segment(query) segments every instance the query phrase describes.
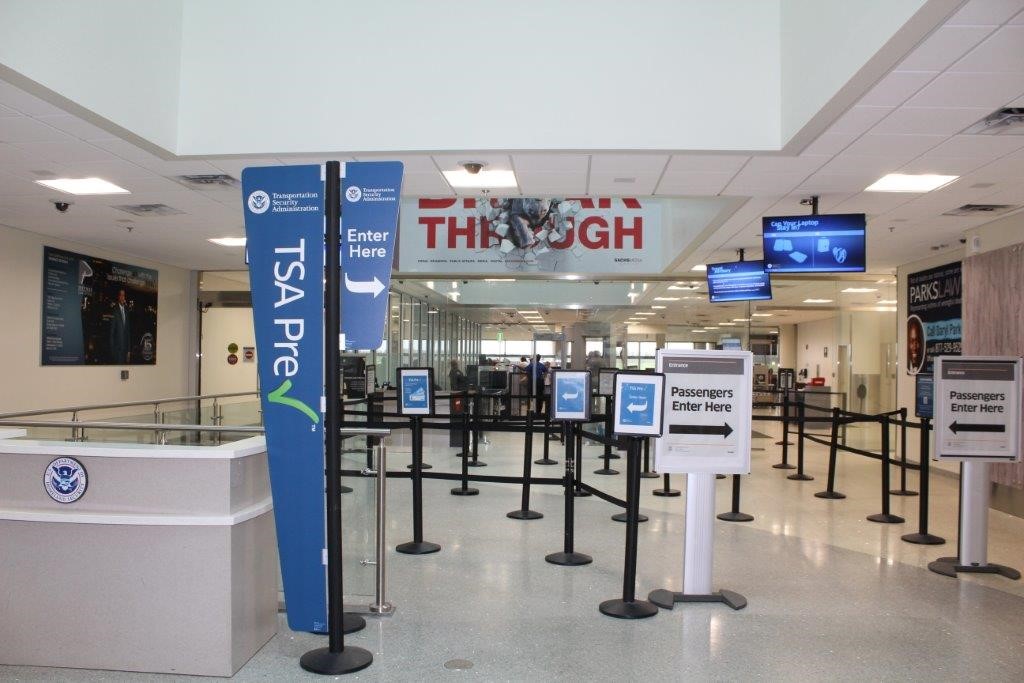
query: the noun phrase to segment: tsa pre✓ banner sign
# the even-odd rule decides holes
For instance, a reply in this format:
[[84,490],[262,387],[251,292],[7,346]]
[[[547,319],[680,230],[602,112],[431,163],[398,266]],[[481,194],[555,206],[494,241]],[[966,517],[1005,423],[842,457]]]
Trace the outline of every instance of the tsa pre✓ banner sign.
[[323,559],[325,544],[325,520],[324,439],[321,409],[324,367],[323,286],[324,260],[324,181],[320,165],[246,168],[242,175],[243,198],[261,400],[264,420],[276,526],[289,625],[295,631],[327,631],[326,572]]

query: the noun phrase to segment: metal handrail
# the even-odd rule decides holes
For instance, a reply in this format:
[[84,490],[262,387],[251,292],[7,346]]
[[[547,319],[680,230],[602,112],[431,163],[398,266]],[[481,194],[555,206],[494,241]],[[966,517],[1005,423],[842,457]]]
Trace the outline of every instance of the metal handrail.
[[199,400],[229,398],[252,395],[258,396],[259,392],[250,391],[219,394],[198,395],[134,401],[107,404],[75,406],[0,414],[0,419],[19,417],[28,417],[40,415],[69,412],[74,413],[90,410],[98,410],[139,406],[158,406],[164,403],[186,402]]
[[63,428],[128,430],[132,429],[146,431],[194,431],[254,433],[261,434],[265,431],[263,427],[251,426],[182,425],[159,423],[141,423],[62,421],[28,420],[16,420],[0,419],[0,427],[54,427]]

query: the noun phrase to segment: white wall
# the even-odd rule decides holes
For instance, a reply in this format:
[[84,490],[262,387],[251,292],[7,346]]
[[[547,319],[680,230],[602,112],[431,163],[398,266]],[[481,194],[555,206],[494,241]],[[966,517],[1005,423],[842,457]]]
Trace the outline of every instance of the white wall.
[[801,369],[807,369],[807,380],[798,381],[807,381],[816,376],[823,376],[826,380],[826,385],[835,387],[835,372],[834,367],[837,349],[836,332],[837,322],[835,318],[827,318],[822,320],[800,323],[796,327],[796,364],[795,368],[798,374]]
[[[245,362],[242,349],[247,346],[255,347],[255,338],[252,308],[211,308],[202,315],[202,361],[201,390],[203,394],[215,394],[257,391],[257,361]],[[227,348],[232,342],[238,345],[238,362],[233,366],[227,362],[228,352]]]
[[784,368],[797,368],[797,329],[796,325],[790,324],[783,324],[778,326],[779,330],[778,351],[779,349],[779,367]]
[[[111,403],[189,394],[190,357],[190,319],[195,307],[190,272],[107,250],[0,227],[0,319],[6,321],[0,334],[0,358],[4,358],[0,413],[75,405]],[[41,305],[43,249],[45,245],[155,269],[159,271],[157,362],[151,366],[41,366]],[[129,381],[119,380],[121,369],[130,370]]]

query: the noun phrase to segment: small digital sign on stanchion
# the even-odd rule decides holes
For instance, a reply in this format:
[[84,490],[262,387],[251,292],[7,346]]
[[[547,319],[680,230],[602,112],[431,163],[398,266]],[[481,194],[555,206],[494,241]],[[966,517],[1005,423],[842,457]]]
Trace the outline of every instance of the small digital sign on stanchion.
[[742,609],[748,603],[742,595],[728,590],[714,591],[712,585],[716,474],[749,474],[750,466],[753,356],[749,351],[674,351],[658,350],[657,367],[666,377],[665,411],[668,424],[666,436],[656,441],[656,471],[687,473],[683,585],[682,593],[663,589],[650,592],[649,600],[660,607],[671,609],[675,602],[722,602],[735,609]]
[[636,568],[639,513],[640,447],[643,437],[658,437],[662,435],[665,376],[659,373],[639,373],[620,371],[614,377],[614,412],[613,435],[628,437],[627,460],[626,529],[625,563],[622,598],[603,601],[598,608],[602,613],[616,618],[635,619],[654,616],[659,609],[652,602],[635,599]]
[[414,540],[396,546],[396,551],[405,554],[426,554],[440,551],[441,545],[423,540],[422,490],[423,450],[423,417],[434,414],[435,397],[432,368],[398,368],[398,413],[411,417],[412,447],[413,519]]
[[592,556],[574,551],[574,513],[575,455],[574,451],[575,441],[572,432],[572,425],[589,421],[591,416],[591,376],[589,371],[554,370],[552,374],[550,409],[550,419],[554,422],[561,422],[565,446],[565,464],[564,487],[565,506],[563,551],[549,554],[544,558],[550,563],[565,566],[577,566],[592,563]]

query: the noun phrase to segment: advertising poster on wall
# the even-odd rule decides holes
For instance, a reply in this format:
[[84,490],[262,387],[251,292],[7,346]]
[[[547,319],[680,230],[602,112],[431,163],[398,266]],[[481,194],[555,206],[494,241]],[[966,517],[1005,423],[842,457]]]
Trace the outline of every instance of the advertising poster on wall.
[[633,272],[660,272],[665,266],[662,244],[662,206],[655,199],[611,198],[554,199],[536,198],[445,198],[404,201],[400,219],[398,271],[405,273],[437,273],[482,274],[506,272],[613,272],[628,268]]
[[957,262],[910,274],[908,278],[907,306],[908,316],[906,321],[907,333],[906,370],[909,375],[932,374],[935,357],[942,355],[961,355],[962,325],[961,298],[962,292],[961,262]]
[[49,247],[43,247],[41,361],[43,365],[152,365],[156,363],[157,331],[158,271]]

